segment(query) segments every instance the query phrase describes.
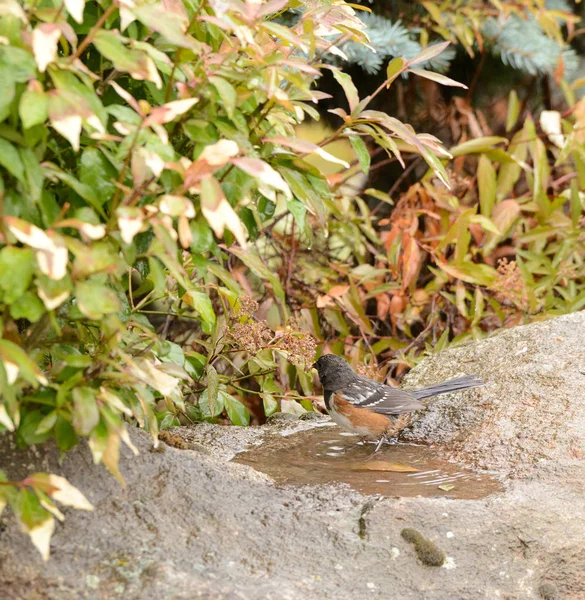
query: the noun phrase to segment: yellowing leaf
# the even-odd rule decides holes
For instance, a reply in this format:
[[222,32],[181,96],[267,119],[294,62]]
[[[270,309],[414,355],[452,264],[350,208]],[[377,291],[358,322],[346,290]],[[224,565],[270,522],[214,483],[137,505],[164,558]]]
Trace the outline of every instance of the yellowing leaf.
[[158,369],[149,361],[142,361],[139,367],[143,377],[144,382],[159,392],[164,396],[169,396],[176,390],[180,380],[167,374]]
[[313,153],[330,162],[342,165],[346,168],[349,168],[349,163],[332,155],[316,144],[299,138],[288,138],[278,136],[280,137],[266,138],[264,141],[278,144],[292,149],[298,152],[305,153]]
[[118,462],[119,463],[120,440],[121,440],[120,436],[115,433],[110,433],[107,439],[105,448],[101,457],[101,461],[115,478],[124,486],[126,485],[124,479],[119,470]]
[[227,163],[230,159],[238,154],[239,150],[238,144],[231,140],[222,139],[215,143],[206,146],[199,156],[197,160],[203,160],[212,166],[222,166]]
[[54,91],[49,96],[49,117],[52,127],[68,140],[75,151],[78,151],[80,147],[80,137],[83,120],[78,108],[66,96],[63,92]]
[[[11,432],[15,430],[15,426],[6,409],[4,404],[0,404],[0,424],[7,428]],[[8,382],[10,386],[15,381],[18,374],[18,367],[12,363],[11,363],[16,369],[16,376],[9,378]],[[8,369],[6,364],[3,365],[8,374]]]
[[561,114],[557,111],[543,110],[540,115],[540,124],[542,129],[546,134],[548,138],[553,144],[559,148],[563,148],[565,142],[565,138],[562,132]]
[[36,250],[36,257],[40,270],[48,277],[55,280],[63,279],[67,273],[68,253],[67,249],[61,240],[52,238],[44,231],[34,225],[23,220],[12,217],[5,217],[5,222],[12,233],[19,241],[31,247]]
[[342,87],[348,100],[350,111],[352,113],[359,103],[359,96],[356,88],[351,78],[348,74],[342,72],[337,69],[333,69],[332,72],[333,76]]
[[39,71],[44,72],[49,64],[55,61],[57,57],[57,49],[59,40],[61,36],[61,31],[58,25],[54,23],[43,23],[34,29],[32,36],[32,46],[34,55]]
[[133,415],[131,409],[126,406],[118,396],[106,388],[101,385],[100,392],[98,398],[115,409],[115,410],[123,413],[129,416]]
[[122,239],[127,245],[133,242],[134,237],[143,229],[144,215],[141,209],[136,207],[121,207],[116,210],[118,225]]
[[192,201],[185,197],[167,194],[167,195],[162,196],[159,202],[159,208],[162,213],[169,215],[172,217],[177,217],[184,216],[188,218],[192,218],[195,217],[195,210]]
[[411,65],[429,61],[434,58],[440,54],[449,46],[450,42],[447,41],[429,46],[421,51],[421,52],[412,59],[408,61],[408,64]]
[[95,397],[95,392],[92,388],[86,387],[79,387],[74,389],[72,394],[74,403],[73,421],[72,424],[77,433],[81,435],[89,435],[99,422],[100,418],[98,408]]
[[155,152],[144,147],[140,147],[133,152],[131,162],[131,169],[135,186],[139,186],[153,175],[156,177],[160,176],[165,167],[165,161]]
[[233,233],[236,239],[244,249],[246,246],[246,235],[244,227],[238,216],[233,209],[227,200],[219,183],[214,177],[208,176],[201,181],[201,210],[204,216],[218,237],[222,237],[226,227]]
[[64,0],[67,10],[72,17],[77,23],[81,24],[83,21],[83,15],[85,4],[85,0]]
[[503,235],[507,232],[514,222],[520,216],[521,210],[519,203],[516,200],[510,199],[509,200],[505,200],[495,205],[492,215],[492,220],[499,232]]
[[463,88],[467,90],[467,86],[450,78],[438,73],[433,72],[420,69],[409,69],[408,72],[412,73],[421,77],[434,81],[443,85]]
[[163,124],[171,122],[178,116],[183,114],[195,105],[199,100],[198,98],[189,98],[170,102],[169,102],[159,107],[155,107],[144,121],[143,126],[150,126],[153,124]]
[[292,198],[291,190],[280,174],[276,171],[267,163],[259,159],[243,157],[241,158],[233,159],[232,163],[242,170],[258,180],[260,182],[259,189],[262,194],[275,201],[275,196],[270,187],[283,192],[287,199]]
[[106,228],[104,224],[94,225],[78,219],[72,218],[61,221],[53,226],[59,228],[69,227],[78,229],[85,239],[96,240],[103,238],[106,233]]
[[27,532],[30,537],[33,544],[41,554],[44,561],[49,560],[50,550],[50,540],[55,528],[55,518],[51,515],[39,525],[35,526],[27,531]]
[[79,510],[85,510],[90,511],[94,510],[94,507],[80,491],[69,483],[65,478],[52,474],[48,474],[48,483],[56,489],[50,496],[63,505],[73,507]]
[[482,154],[479,161],[477,175],[481,214],[486,217],[491,217],[496,198],[496,172],[489,158],[484,154]]

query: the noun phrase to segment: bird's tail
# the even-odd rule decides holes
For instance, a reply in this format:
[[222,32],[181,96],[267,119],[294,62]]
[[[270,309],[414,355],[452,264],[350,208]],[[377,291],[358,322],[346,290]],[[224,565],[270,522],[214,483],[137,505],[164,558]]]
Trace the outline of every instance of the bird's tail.
[[422,388],[418,390],[412,391],[413,396],[418,400],[428,398],[455,391],[478,387],[485,385],[485,382],[476,375],[466,375],[434,385]]

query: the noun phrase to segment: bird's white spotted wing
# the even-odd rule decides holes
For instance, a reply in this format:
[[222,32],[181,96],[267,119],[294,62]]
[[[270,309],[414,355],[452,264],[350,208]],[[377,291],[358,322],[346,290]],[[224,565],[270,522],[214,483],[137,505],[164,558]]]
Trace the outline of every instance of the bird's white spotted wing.
[[343,391],[343,395],[344,399],[350,402],[355,406],[361,408],[366,408],[380,414],[396,415],[421,409],[425,407],[425,405],[417,401],[412,394],[404,390],[387,386],[365,378],[360,378],[360,380],[353,382],[345,387]]

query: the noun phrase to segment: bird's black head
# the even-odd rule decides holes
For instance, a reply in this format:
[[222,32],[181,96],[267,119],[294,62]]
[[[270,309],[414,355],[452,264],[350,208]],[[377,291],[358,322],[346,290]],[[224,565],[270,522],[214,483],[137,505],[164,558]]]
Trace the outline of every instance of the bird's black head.
[[333,354],[324,354],[313,364],[313,368],[317,369],[321,383],[326,390],[337,390],[343,387],[353,380],[356,376],[353,370],[344,358]]

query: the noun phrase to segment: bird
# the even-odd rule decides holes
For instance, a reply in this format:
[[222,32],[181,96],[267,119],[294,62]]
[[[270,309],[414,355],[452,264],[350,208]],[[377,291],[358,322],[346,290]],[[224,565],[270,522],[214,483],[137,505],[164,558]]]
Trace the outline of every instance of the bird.
[[451,392],[482,386],[486,384],[476,375],[467,375],[417,390],[409,391],[389,386],[356,374],[344,358],[333,354],[324,354],[311,366],[317,370],[323,388],[325,404],[332,420],[345,430],[359,435],[364,440],[379,440],[374,453],[377,453],[389,434],[397,432],[402,415],[426,408],[420,400]]

